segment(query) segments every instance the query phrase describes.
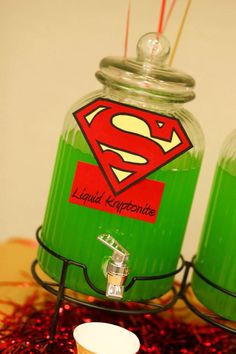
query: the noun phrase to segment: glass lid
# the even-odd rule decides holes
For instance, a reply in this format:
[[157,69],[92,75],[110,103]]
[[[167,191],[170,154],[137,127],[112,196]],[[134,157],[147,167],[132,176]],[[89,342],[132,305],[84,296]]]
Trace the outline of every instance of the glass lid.
[[193,89],[195,82],[193,78],[183,72],[177,70],[166,64],[167,59],[170,52],[170,45],[167,39],[162,35],[155,33],[148,33],[141,37],[137,44],[137,58],[113,57],[105,57],[100,64],[100,70],[96,73],[96,77],[106,85],[124,86],[138,90],[146,91],[150,94],[158,95],[165,99],[171,100],[177,102],[185,102],[193,99],[195,96]]

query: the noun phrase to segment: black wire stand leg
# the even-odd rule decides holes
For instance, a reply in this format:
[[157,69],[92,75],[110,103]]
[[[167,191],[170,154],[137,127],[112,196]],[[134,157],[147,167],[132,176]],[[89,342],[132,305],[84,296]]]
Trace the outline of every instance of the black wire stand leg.
[[190,270],[192,266],[192,263],[188,261],[185,261],[185,268],[183,277],[180,288],[178,295],[178,298],[180,298],[184,300],[185,296],[185,294],[184,296],[186,290],[188,277]]
[[59,286],[56,303],[55,305],[55,309],[53,317],[52,322],[50,333],[50,340],[54,340],[55,335],[56,331],[57,324],[59,312],[59,309],[63,300],[64,296],[65,287],[65,283],[67,272],[68,266],[68,262],[64,261],[62,267],[61,275],[60,280]]

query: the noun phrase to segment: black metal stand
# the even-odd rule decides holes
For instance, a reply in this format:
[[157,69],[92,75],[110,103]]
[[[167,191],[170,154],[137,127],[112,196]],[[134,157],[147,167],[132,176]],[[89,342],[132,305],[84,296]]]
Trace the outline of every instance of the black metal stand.
[[211,312],[207,309],[205,309],[208,313],[202,310],[190,300],[187,294],[188,292],[187,290],[191,287],[191,283],[187,283],[188,274],[191,267],[194,273],[195,272],[205,283],[209,285],[214,289],[228,296],[235,298],[236,303],[236,293],[227,290],[219,286],[205,277],[202,273],[198,271],[194,263],[195,256],[191,262],[186,262],[185,274],[179,294],[179,296],[185,303],[190,310],[205,321],[228,332],[232,334],[236,334],[236,322],[228,320],[220,316],[215,313]]
[[38,262],[36,259],[32,264],[31,270],[34,278],[39,285],[57,297],[53,319],[50,334],[50,339],[53,340],[55,336],[59,311],[62,301],[66,300],[73,303],[93,308],[116,313],[130,314],[134,315],[150,313],[157,313],[165,311],[172,307],[178,299],[182,299],[184,301],[191,311],[206,321],[231,333],[236,334],[236,324],[231,321],[228,321],[214,314],[210,315],[200,311],[190,300],[187,295],[187,290],[191,285],[186,283],[187,281],[190,269],[193,269],[202,280],[218,290],[228,295],[236,298],[236,294],[221,288],[204,277],[194,266],[194,261],[190,262],[185,261],[181,255],[180,259],[181,263],[177,270],[166,274],[155,276],[134,276],[125,287],[124,292],[128,291],[133,286],[136,281],[147,281],[165,279],[171,277],[184,270],[183,278],[181,283],[181,287],[177,290],[174,286],[171,288],[172,294],[171,298],[163,305],[162,303],[158,303],[158,299],[141,302],[132,302],[132,307],[129,306],[130,302],[119,302],[119,308],[117,308],[117,302],[109,300],[98,300],[92,303],[80,298],[76,295],[71,295],[66,293],[66,286],[65,286],[68,267],[72,265],[80,268],[83,270],[84,278],[90,288],[99,294],[105,296],[105,291],[99,289],[93,284],[88,275],[88,270],[86,265],[66,258],[58,254],[46,246],[42,241],[40,236],[41,226],[36,233],[36,237],[38,242],[43,249],[54,257],[62,261],[62,268],[59,283],[55,282],[49,282],[42,279],[37,272],[37,266]]

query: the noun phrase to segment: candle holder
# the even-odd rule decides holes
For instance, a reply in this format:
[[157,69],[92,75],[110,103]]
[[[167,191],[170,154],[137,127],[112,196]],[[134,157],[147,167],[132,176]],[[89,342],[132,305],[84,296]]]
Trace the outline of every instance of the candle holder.
[[196,305],[188,295],[188,289],[191,288],[191,283],[187,283],[190,270],[194,272],[205,282],[213,288],[218,290],[231,297],[236,297],[236,294],[229,291],[218,286],[202,275],[196,268],[194,264],[194,258],[190,263],[180,256],[180,266],[174,271],[166,274],[155,276],[134,276],[125,287],[125,292],[131,288],[136,281],[146,281],[163,279],[171,277],[183,271],[183,276],[180,287],[172,286],[171,291],[171,295],[165,301],[161,301],[162,298],[158,298],[141,302],[128,301],[124,302],[108,300],[102,300],[98,299],[94,302],[89,301],[89,297],[81,296],[76,292],[69,294],[66,293],[67,289],[65,286],[68,268],[72,265],[81,268],[83,271],[84,279],[91,288],[100,295],[105,295],[105,291],[99,289],[93,284],[88,275],[88,269],[85,264],[73,261],[60,255],[45,245],[42,241],[40,236],[41,226],[36,230],[36,238],[41,247],[48,253],[62,262],[61,274],[59,282],[45,280],[42,275],[38,273],[38,259],[34,260],[31,267],[32,275],[36,282],[46,290],[57,297],[54,314],[50,331],[50,340],[53,340],[55,336],[59,311],[62,302],[65,300],[75,304],[105,311],[116,313],[121,313],[129,315],[140,315],[150,313],[159,313],[167,310],[173,307],[177,300],[182,299],[190,310],[205,321],[226,331],[232,334],[236,334],[236,323],[225,319],[205,309],[200,305]]

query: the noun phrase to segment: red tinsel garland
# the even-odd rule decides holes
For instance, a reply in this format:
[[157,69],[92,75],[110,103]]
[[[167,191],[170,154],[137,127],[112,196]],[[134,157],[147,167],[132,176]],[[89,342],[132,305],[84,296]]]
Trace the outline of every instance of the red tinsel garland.
[[72,304],[64,303],[60,309],[56,335],[54,341],[49,341],[49,334],[52,318],[54,313],[55,299],[46,294],[43,299],[41,294],[35,293],[22,305],[11,302],[7,302],[13,309],[12,315],[3,315],[2,327],[0,335],[0,353],[5,354],[68,353],[75,353],[76,351],[72,333],[74,328],[80,323],[92,321],[100,321],[112,323],[125,327],[135,333],[140,338],[141,346],[139,353],[172,354],[178,353],[183,354],[206,354],[210,353],[219,354],[236,354],[236,342],[235,338],[219,329],[207,325],[201,326],[196,326],[178,321],[177,319],[165,319],[160,316],[155,314],[138,315],[129,315],[114,314],[81,306],[76,306]]

